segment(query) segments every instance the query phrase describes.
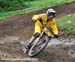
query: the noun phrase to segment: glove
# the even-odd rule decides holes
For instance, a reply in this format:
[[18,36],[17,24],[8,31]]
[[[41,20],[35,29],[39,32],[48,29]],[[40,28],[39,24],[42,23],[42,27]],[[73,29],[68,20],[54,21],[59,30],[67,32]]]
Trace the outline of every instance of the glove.
[[58,35],[54,34],[54,37],[57,38],[58,38]]
[[43,22],[41,18],[39,19],[38,19],[43,25]]

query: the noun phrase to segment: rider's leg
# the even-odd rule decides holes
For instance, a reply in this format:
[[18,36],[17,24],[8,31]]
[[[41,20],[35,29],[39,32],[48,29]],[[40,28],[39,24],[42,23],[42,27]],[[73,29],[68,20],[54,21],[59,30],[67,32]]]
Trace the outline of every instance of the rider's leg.
[[29,44],[26,46],[29,48],[35,39],[40,35],[42,27],[41,29],[41,27],[40,23],[35,23],[35,29],[34,34],[31,38]]
[[30,43],[32,43],[36,38],[40,36],[40,32],[39,34],[38,32],[34,34],[30,40]]
[[39,36],[40,36],[40,33],[35,33],[31,38],[29,43],[26,47],[28,50],[30,48],[34,40]]
[[[58,38],[58,29],[56,25],[53,21],[50,21],[46,24],[51,28],[53,36],[54,37]],[[49,23],[54,23],[52,24]],[[51,35],[51,37],[52,37],[52,36]]]
[[48,36],[50,41],[51,37],[51,36]]

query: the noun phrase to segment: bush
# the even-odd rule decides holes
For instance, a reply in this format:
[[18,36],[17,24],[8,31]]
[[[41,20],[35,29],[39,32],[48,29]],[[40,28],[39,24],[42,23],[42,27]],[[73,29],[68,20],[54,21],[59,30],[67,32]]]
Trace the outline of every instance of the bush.
[[20,10],[21,9],[31,7],[29,5],[25,4],[25,2],[30,1],[35,1],[33,0],[0,0],[0,12],[8,11],[6,12],[11,11]]

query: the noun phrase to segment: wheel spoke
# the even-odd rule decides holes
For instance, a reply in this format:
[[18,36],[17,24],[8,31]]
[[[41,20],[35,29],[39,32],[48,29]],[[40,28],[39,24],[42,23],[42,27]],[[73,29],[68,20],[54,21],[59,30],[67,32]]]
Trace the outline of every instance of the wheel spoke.
[[46,46],[48,42],[48,40],[49,40],[47,36],[42,37],[44,38],[39,39],[39,40],[36,46],[33,44],[29,51],[29,55],[32,56],[34,56],[38,54],[38,52],[39,54],[41,50],[42,51]]

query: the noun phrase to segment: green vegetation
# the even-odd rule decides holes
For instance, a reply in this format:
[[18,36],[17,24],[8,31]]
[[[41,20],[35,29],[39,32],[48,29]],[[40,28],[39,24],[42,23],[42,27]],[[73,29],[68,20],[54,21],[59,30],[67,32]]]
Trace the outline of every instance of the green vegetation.
[[30,7],[29,6],[28,4],[25,4],[25,2],[33,1],[35,0],[0,0],[0,13],[3,12],[14,11],[26,8]]
[[58,26],[59,27],[65,30],[66,34],[75,34],[75,14],[70,14],[66,16],[63,16],[57,19],[56,22]]
[[[50,7],[50,6],[53,6],[57,4],[60,4],[60,3],[72,2],[72,1],[75,1],[75,0],[8,0],[8,1],[7,0],[0,0],[0,3],[1,1],[4,2],[3,4],[6,4],[4,5],[5,7],[2,8],[0,7],[0,19],[4,19],[10,16],[16,15],[16,14],[23,14],[23,13],[28,13],[28,12],[35,11],[35,10],[38,10],[45,7]],[[21,7],[23,5],[23,7]],[[15,10],[17,10],[16,12]],[[17,8],[19,8],[17,9]],[[23,9],[23,8],[25,8]],[[12,2],[11,1],[12,1]],[[10,2],[11,2],[11,3]],[[19,5],[18,5],[19,4]],[[18,10],[19,9],[19,10]],[[9,12],[8,12],[9,11]]]

